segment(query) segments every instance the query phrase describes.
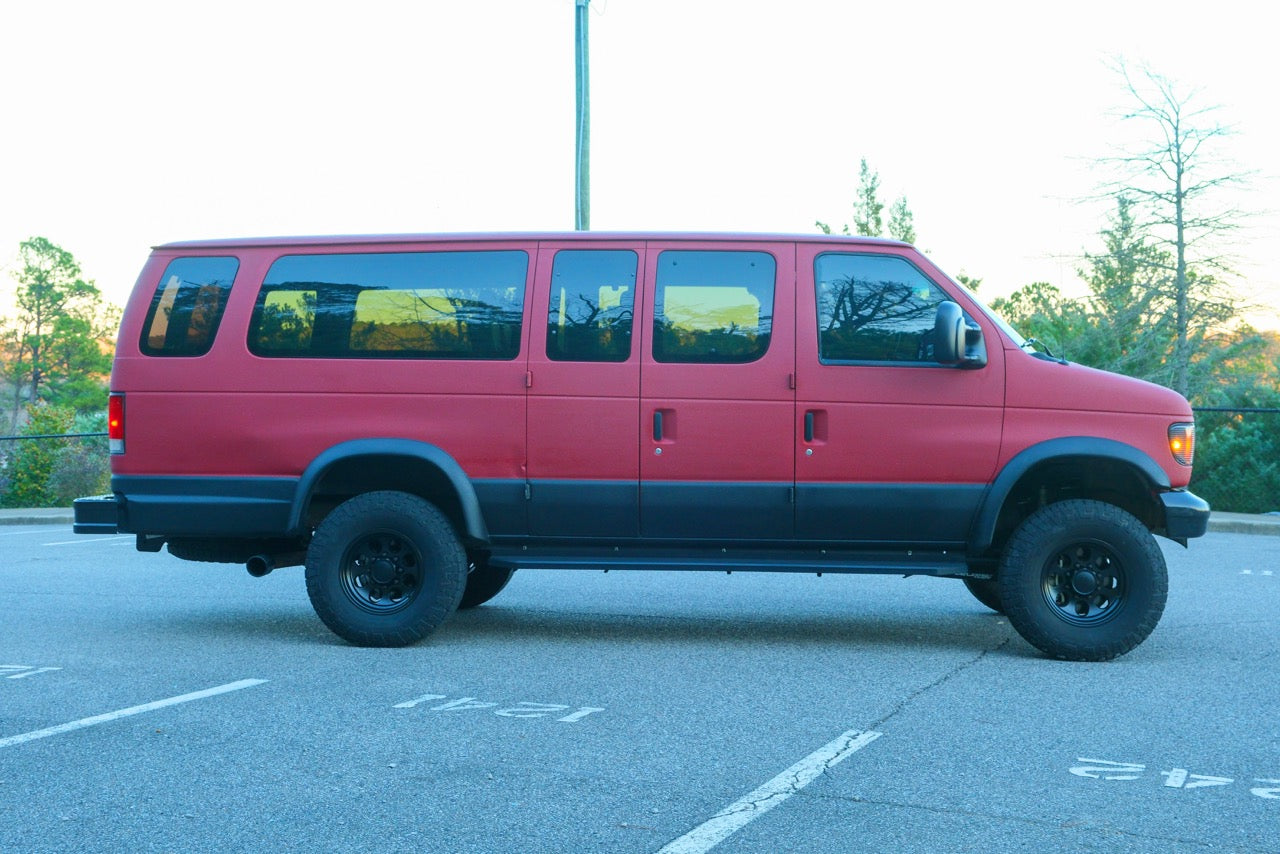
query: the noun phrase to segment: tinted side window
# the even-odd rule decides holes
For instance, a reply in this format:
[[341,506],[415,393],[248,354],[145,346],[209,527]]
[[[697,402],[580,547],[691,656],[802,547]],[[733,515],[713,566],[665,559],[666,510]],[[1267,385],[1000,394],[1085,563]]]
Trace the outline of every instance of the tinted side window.
[[950,298],[905,259],[888,256],[829,253],[818,256],[815,263],[818,315],[819,353],[821,361],[926,362],[933,364],[933,331],[937,304]]
[[759,359],[767,350],[771,332],[776,263],[772,255],[761,252],[731,251],[671,251],[659,254],[655,303],[653,354],[656,361],[679,363],[744,363]]
[[553,361],[625,362],[630,354],[638,254],[629,250],[562,250],[554,258],[548,310],[547,355]]
[[145,321],[140,346],[143,354],[159,356],[199,356],[208,352],[213,342],[239,265],[236,257],[192,257],[175,259],[168,264],[161,278]]
[[268,272],[256,304],[249,335],[249,349],[257,355],[277,357],[514,359],[519,353],[528,254],[522,251],[493,251],[336,254],[281,257]]

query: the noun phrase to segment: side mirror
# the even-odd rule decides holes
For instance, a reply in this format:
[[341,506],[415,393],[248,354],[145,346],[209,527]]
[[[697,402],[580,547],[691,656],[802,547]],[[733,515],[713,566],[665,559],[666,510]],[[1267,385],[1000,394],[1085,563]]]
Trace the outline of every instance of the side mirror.
[[955,302],[945,301],[938,305],[935,318],[934,335],[934,358],[939,364],[950,365],[958,364],[965,360],[966,342],[966,326],[961,308]]

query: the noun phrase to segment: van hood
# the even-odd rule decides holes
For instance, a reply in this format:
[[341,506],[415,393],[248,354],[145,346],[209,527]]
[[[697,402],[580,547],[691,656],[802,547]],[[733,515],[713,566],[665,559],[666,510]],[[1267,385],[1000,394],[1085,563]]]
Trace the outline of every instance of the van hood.
[[1192,420],[1192,411],[1187,400],[1171,389],[1146,381],[1077,364],[1046,360],[1032,355],[1021,349],[1008,349],[1006,402],[1009,407],[1022,408],[1104,412],[1161,414],[1180,419]]

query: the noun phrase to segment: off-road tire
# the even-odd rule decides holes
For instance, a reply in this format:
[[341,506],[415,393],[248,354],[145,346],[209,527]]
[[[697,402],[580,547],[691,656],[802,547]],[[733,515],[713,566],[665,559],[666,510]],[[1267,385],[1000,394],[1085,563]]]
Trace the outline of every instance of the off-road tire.
[[406,493],[385,491],[360,494],[338,506],[319,524],[307,552],[305,573],[308,595],[318,616],[336,634],[358,646],[393,647],[414,643],[437,629],[457,608],[466,583],[467,561],[465,552],[449,520],[430,502]]
[[1046,506],[1032,514],[1018,527],[1005,548],[998,575],[999,595],[1011,624],[1029,643],[1051,656],[1064,660],[1106,661],[1128,652],[1148,637],[1162,615],[1167,596],[1167,570],[1163,555],[1150,532],[1132,515],[1113,505],[1095,500],[1068,500]]

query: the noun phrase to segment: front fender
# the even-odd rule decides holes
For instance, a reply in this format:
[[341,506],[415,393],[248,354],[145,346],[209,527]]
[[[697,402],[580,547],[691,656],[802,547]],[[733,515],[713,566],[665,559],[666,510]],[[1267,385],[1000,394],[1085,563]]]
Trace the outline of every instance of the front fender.
[[1076,436],[1055,438],[1026,448],[1011,459],[988,487],[981,501],[969,536],[968,549],[971,555],[981,554],[992,546],[1000,514],[1006,500],[1017,484],[1035,467],[1047,462],[1070,458],[1106,459],[1125,464],[1137,470],[1155,491],[1170,490],[1171,485],[1167,474],[1148,454],[1132,446],[1115,440],[1097,437]]

